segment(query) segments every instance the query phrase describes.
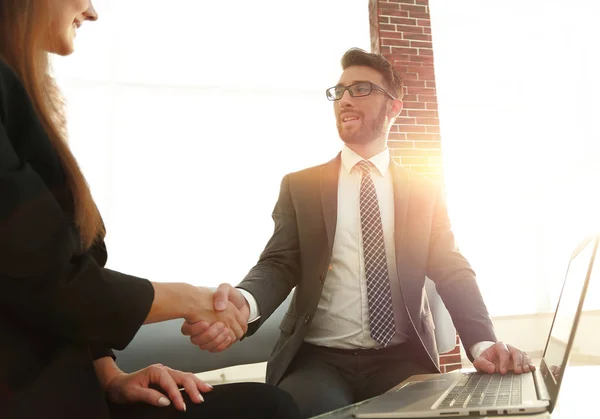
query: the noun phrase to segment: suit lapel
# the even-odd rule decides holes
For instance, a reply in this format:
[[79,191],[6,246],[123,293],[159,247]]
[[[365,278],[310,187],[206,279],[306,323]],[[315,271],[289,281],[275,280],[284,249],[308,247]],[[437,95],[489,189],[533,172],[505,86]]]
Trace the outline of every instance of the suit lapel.
[[341,165],[341,153],[322,167],[321,180],[321,198],[323,215],[328,239],[328,248],[330,255],[332,250],[334,241],[337,218],[338,189],[339,173]]

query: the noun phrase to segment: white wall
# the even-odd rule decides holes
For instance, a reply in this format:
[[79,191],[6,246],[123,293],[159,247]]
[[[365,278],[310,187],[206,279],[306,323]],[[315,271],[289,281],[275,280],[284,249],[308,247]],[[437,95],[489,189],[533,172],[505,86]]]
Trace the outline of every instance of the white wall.
[[431,0],[430,4],[444,164],[451,215],[461,249],[477,271],[482,291],[492,315],[531,313],[552,309],[553,303],[551,297],[562,280],[570,253],[581,238],[594,230],[600,231],[600,197],[596,192],[600,179],[600,130],[597,121],[600,110],[600,58],[596,41],[600,38],[600,6],[594,1],[567,2],[558,0],[508,0],[483,2],[475,0]]
[[88,22],[78,31],[74,56],[54,60],[57,78],[66,95],[72,146],[84,170],[107,225],[108,267],[157,281],[184,281],[212,287],[222,282],[238,283],[254,264],[273,230],[271,215],[284,173],[329,161],[342,146],[337,134],[331,103],[326,100],[324,89],[336,84],[341,73],[340,58],[349,47],[369,48],[368,3],[362,0],[309,0],[297,2],[230,0],[226,3],[190,0],[151,1],[147,0],[95,0],[100,19],[95,23]]

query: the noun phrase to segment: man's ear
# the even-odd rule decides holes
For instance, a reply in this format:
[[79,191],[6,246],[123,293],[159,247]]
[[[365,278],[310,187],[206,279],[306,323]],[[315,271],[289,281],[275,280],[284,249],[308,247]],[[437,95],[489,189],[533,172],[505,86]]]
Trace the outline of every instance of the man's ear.
[[388,116],[393,119],[395,119],[401,112],[403,107],[403,103],[400,99],[397,99],[393,100],[392,105],[389,111]]

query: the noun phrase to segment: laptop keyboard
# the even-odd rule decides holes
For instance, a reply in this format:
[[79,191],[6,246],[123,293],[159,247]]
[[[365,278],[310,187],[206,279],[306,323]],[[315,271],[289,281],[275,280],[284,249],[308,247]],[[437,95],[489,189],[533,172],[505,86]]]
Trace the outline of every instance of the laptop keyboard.
[[497,373],[493,374],[477,373],[463,373],[460,381],[450,392],[439,405],[436,409],[475,407],[491,407],[503,405],[516,405],[521,404],[521,396],[522,392],[521,388],[522,376],[510,373],[503,375]]

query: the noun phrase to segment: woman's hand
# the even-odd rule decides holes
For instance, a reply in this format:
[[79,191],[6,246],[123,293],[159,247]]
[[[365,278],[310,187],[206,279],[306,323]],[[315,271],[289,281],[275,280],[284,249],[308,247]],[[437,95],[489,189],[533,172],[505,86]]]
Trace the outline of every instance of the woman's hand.
[[[133,373],[129,374],[121,372],[115,375],[108,383],[105,388],[109,401],[119,404],[142,402],[161,407],[168,406],[173,402],[174,406],[181,411],[186,411],[186,406],[179,389],[183,387],[193,402],[200,403],[205,400],[200,392],[209,392],[213,387],[205,383],[194,375],[169,368],[160,364],[155,364]],[[158,387],[163,390],[165,394],[150,387]]]

